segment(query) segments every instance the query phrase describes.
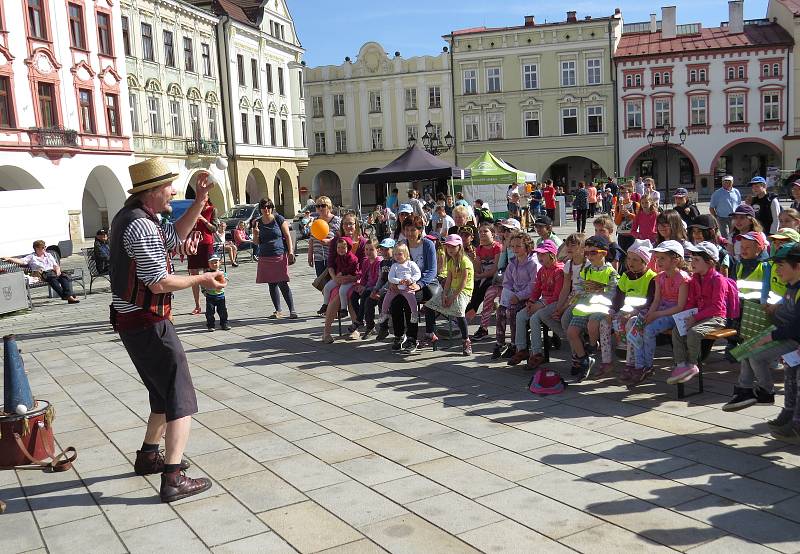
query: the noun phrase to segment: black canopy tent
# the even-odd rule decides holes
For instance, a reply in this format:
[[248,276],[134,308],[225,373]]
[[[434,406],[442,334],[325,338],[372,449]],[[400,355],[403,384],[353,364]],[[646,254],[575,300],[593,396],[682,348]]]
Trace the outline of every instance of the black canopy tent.
[[388,197],[388,184],[428,180],[452,179],[453,171],[459,169],[449,163],[432,155],[418,147],[414,146],[409,148],[397,158],[382,168],[375,170],[370,169],[358,174],[358,197],[359,213],[361,209],[361,184],[386,184]]

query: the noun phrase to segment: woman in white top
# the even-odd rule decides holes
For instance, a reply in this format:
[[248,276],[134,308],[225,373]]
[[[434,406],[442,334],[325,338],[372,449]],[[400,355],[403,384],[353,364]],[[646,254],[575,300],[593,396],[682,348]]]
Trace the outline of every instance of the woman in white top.
[[14,257],[3,258],[4,260],[27,268],[33,273],[39,274],[42,280],[46,281],[53,290],[64,300],[71,304],[79,303],[79,300],[74,296],[70,278],[61,272],[61,268],[53,255],[45,250],[46,244],[43,240],[38,240],[33,243],[34,252],[22,258],[12,258]]

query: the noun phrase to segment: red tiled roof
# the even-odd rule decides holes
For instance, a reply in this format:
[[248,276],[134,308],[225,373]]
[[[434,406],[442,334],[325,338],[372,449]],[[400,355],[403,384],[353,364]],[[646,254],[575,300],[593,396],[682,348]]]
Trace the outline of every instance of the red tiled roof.
[[257,1],[253,0],[214,0],[214,12],[219,15],[226,14],[235,20],[248,25],[254,26],[258,25],[259,6]]
[[614,57],[619,58],[658,55],[706,50],[731,49],[765,46],[792,46],[793,40],[789,33],[776,23],[772,23],[765,25],[745,25],[743,33],[733,34],[726,28],[717,27],[713,28],[703,28],[699,34],[681,35],[671,39],[663,39],[660,31],[653,33],[648,32],[624,34],[619,43]]

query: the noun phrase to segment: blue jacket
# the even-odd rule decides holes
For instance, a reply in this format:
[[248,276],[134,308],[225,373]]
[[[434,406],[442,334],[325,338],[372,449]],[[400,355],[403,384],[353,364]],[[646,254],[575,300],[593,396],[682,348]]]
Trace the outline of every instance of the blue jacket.
[[422,264],[418,264],[422,273],[422,276],[418,283],[421,286],[426,286],[437,281],[437,272],[436,249],[434,242],[424,237],[422,238],[423,256]]

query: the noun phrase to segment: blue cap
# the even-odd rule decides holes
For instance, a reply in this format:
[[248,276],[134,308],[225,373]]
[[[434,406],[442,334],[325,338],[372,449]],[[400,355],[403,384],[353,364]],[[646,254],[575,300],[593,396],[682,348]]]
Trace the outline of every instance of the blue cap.
[[409,204],[405,203],[400,205],[398,213],[412,213],[414,212],[413,207]]
[[394,248],[396,244],[395,240],[391,238],[384,238],[379,244],[380,247],[385,248]]
[[759,176],[754,176],[749,182],[750,185],[754,184],[758,184],[762,185],[766,187],[767,186],[767,182],[763,177]]

